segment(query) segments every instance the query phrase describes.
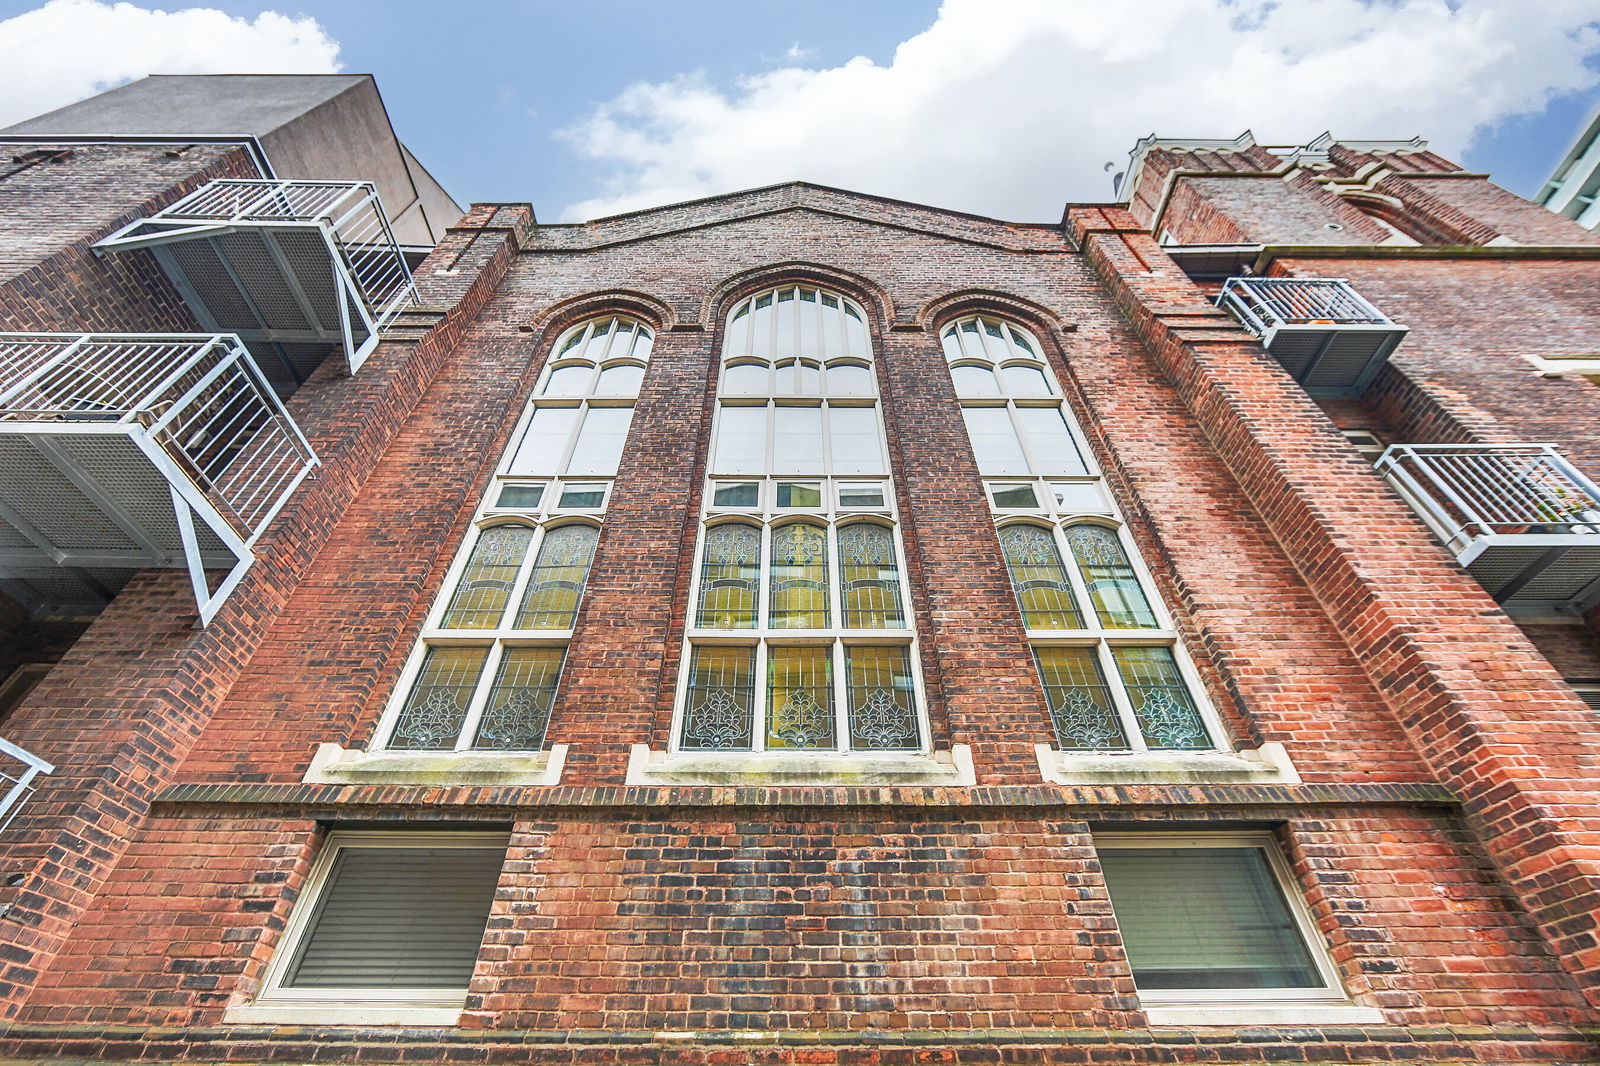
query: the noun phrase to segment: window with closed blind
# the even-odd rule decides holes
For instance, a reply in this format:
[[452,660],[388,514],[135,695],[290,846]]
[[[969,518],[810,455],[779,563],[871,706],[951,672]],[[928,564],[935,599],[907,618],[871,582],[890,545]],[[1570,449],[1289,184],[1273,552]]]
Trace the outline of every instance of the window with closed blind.
[[1121,936],[1142,1003],[1224,1003],[1242,1000],[1347,1002],[1330,959],[1273,838],[1267,833],[1147,834],[1096,835],[1095,843]]
[[365,1004],[458,1010],[464,1002],[505,856],[507,837],[502,833],[371,833],[338,831],[329,835],[266,977],[257,1004],[315,1006]]

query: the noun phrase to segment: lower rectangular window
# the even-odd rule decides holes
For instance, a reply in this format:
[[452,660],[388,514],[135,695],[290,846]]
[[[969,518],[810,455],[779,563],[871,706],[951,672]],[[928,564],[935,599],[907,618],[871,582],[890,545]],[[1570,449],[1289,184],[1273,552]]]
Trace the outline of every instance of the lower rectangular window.
[[393,1007],[459,1007],[465,1000],[505,856],[507,838],[504,833],[380,833],[336,831],[329,835],[268,971],[257,1003],[269,1006],[374,1004]]
[[1266,833],[1127,834],[1096,835],[1095,842],[1117,922],[1142,1002],[1155,1004],[1298,1000],[1342,1002],[1347,1001],[1324,946],[1274,840]]

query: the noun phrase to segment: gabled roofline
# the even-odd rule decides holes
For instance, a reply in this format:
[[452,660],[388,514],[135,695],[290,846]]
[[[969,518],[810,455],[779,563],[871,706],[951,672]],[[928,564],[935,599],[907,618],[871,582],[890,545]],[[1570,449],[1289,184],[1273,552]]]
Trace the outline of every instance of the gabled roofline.
[[612,222],[658,213],[665,210],[715,202],[785,189],[808,189],[844,195],[874,202],[901,206],[935,212],[942,215],[1007,226],[1056,228],[1054,223],[1013,221],[916,202],[803,180],[793,180],[725,192],[598,217],[578,222],[541,224],[543,228],[579,228],[600,223]]

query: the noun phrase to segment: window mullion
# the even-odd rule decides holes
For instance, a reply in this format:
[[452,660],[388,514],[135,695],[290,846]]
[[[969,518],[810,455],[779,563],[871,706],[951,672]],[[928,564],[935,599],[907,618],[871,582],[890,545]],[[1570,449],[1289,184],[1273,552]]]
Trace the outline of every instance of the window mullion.
[[1125,735],[1133,752],[1143,753],[1149,750],[1137,717],[1133,712],[1132,699],[1123,682],[1121,673],[1108,645],[1102,640],[1096,644],[1096,653],[1119,716],[1123,723]]
[[536,536],[531,540],[521,567],[510,591],[505,609],[502,613],[499,625],[494,628],[501,631],[516,630],[516,618],[536,567],[539,553],[547,534],[547,527],[542,523],[536,526]]
[[497,675],[504,648],[503,642],[496,633],[496,638],[490,646],[478,681],[469,700],[454,750],[459,751],[470,750],[494,679]]
[[847,753],[852,749],[849,725],[847,682],[847,662],[844,642],[840,639],[833,639],[829,645],[829,657],[832,668],[831,686],[834,702],[836,752]]
[[751,751],[756,752],[766,751],[766,734],[768,715],[769,688],[768,665],[768,642],[764,638],[757,643],[755,650],[755,672],[753,688],[751,735]]

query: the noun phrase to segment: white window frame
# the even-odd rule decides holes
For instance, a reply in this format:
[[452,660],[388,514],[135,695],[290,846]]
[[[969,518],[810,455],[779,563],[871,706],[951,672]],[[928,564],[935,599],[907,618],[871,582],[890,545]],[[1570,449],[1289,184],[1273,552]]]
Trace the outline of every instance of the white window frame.
[[[564,525],[583,524],[601,530],[615,481],[615,474],[559,476],[513,473],[514,461],[537,409],[553,407],[582,408],[564,445],[556,469],[566,470],[589,406],[635,407],[636,396],[598,395],[593,390],[605,368],[626,364],[647,368],[655,330],[627,315],[601,315],[571,326],[556,339],[547,362],[499,460],[468,537],[460,544],[376,727],[368,751],[402,751],[415,756],[438,756],[461,752],[508,754],[517,749],[473,748],[472,743],[507,647],[570,647],[574,629],[520,630],[512,625],[547,533]],[[489,651],[474,688],[453,750],[390,748],[390,742],[431,647],[487,647]],[[522,525],[535,530],[498,625],[492,629],[447,629],[440,625],[483,531],[501,525]],[[542,394],[556,370],[575,365],[590,365],[593,370],[585,392],[546,399]],[[561,497],[566,488],[598,486],[602,498],[596,506],[561,507]],[[499,505],[502,490],[511,486],[542,487],[538,502],[530,506]],[[612,353],[620,320],[634,325],[627,353]],[[609,326],[596,352],[595,328],[604,321]],[[567,663],[565,650],[553,700],[558,698]]]
[[[1382,1012],[1354,1005],[1345,987],[1328,943],[1316,921],[1275,834],[1265,830],[1222,830],[1183,832],[1097,832],[1092,835],[1094,850],[1147,850],[1164,848],[1253,849],[1263,854],[1297,930],[1322,981],[1322,987],[1307,989],[1138,989],[1138,996],[1152,1024],[1267,1024],[1299,1018],[1311,1025],[1321,1016],[1331,1021],[1383,1022]],[[1276,1007],[1290,1008],[1289,1017],[1281,1019],[1263,1011]]]
[[489,848],[508,849],[509,832],[400,831],[332,830],[324,840],[282,933],[251,1005],[230,1010],[227,1021],[344,1021],[375,1024],[455,1025],[470,989],[394,989],[390,988],[308,989],[285,987],[282,982],[326,891],[337,856],[346,848]]
[[[472,744],[507,647],[569,647],[575,629],[518,629],[512,624],[532,577],[540,549],[549,531],[571,525],[584,525],[599,531],[600,521],[587,517],[575,517],[565,513],[534,512],[520,520],[507,518],[503,510],[479,519],[459,550],[378,725],[371,750],[397,750],[419,755],[459,752],[507,752],[519,749],[475,748]],[[392,737],[429,653],[434,647],[485,647],[489,650],[470,699],[456,743],[452,749],[390,748]],[[503,526],[521,526],[534,533],[509,594],[498,627],[482,629],[447,629],[441,623],[483,532]],[[556,694],[566,667],[565,652],[557,681]],[[547,489],[546,498],[557,495]]]
[[[751,295],[733,307],[719,363],[718,385],[708,462],[712,466],[702,495],[702,519],[693,557],[692,583],[667,752],[709,756],[745,757],[767,751],[800,757],[843,755],[860,758],[928,754],[932,740],[907,564],[900,532],[895,491],[868,316],[860,305],[839,293],[815,286],[788,284]],[[836,745],[832,749],[765,748],[768,689],[768,648],[779,646],[830,646]],[[755,648],[751,748],[729,749],[683,748],[680,742],[687,710],[689,683],[695,648],[714,646]],[[849,744],[847,647],[889,646],[906,648],[919,745],[903,749],[852,749]],[[809,630],[767,627],[771,577],[771,537],[776,528],[799,520],[820,525],[826,529],[830,618],[829,628]],[[855,521],[871,521],[889,531],[899,575],[899,593],[906,626],[900,629],[844,629],[837,531]],[[728,522],[740,522],[760,529],[756,627],[736,630],[696,628],[707,529]],[[839,320],[852,316],[860,326],[859,347],[850,346],[850,325],[839,326],[838,349],[780,351],[760,348],[748,329],[742,345],[735,344],[730,329],[743,310],[763,298],[804,289],[815,293],[819,322],[825,320],[823,296],[839,301]],[[808,406],[823,409],[822,451],[817,470],[795,474],[775,474],[775,408]],[[844,407],[874,410],[881,474],[835,473],[828,410]],[[717,470],[715,463],[724,410],[735,407],[766,409],[766,438],[761,472],[736,474]],[[726,393],[722,387],[731,366],[768,364],[769,393]],[[838,365],[860,366],[870,371],[871,393],[830,394],[825,368]],[[784,483],[819,485],[822,505],[813,508],[777,507],[777,487]],[[872,483],[882,487],[883,505],[875,507],[846,507],[839,504],[840,487]],[[752,506],[716,506],[713,501],[717,485],[757,484],[757,503]],[[818,392],[799,393],[799,362],[817,363],[824,370]],[[795,363],[793,390],[779,392],[775,376],[788,363]],[[824,337],[830,332],[820,324],[815,336]]]
[[[1074,475],[1042,474],[1029,440],[1012,414],[1013,425],[1031,473],[1015,475],[979,475],[998,530],[1013,525],[1030,525],[1050,532],[1084,624],[1078,629],[1029,629],[1017,603],[1030,648],[1092,647],[1128,744],[1125,748],[1057,748],[1066,757],[1107,754],[1143,755],[1151,752],[1224,753],[1232,751],[1226,730],[1210,700],[1167,607],[1134,541],[1065,395],[1041,340],[1032,330],[1014,320],[990,313],[964,315],[941,324],[938,331],[948,367],[982,365],[955,342],[962,355],[951,358],[945,335],[972,320],[978,323],[976,334],[989,358],[989,369],[995,374],[996,394],[976,397],[957,396],[961,408],[1015,406],[1051,407],[1059,411],[1086,472]],[[1209,749],[1151,749],[1144,739],[1111,650],[1115,647],[1166,647],[1171,653],[1180,677],[1213,744]],[[1102,626],[1080,567],[1066,537],[1067,530],[1076,525],[1094,525],[1114,533],[1158,624],[1154,627],[1117,629]],[[1012,364],[1041,370],[1050,396],[1011,397],[999,370]],[[1102,505],[1089,511],[1061,505],[1055,492],[1057,486],[1093,487]],[[995,502],[995,491],[1002,486],[1032,486],[1035,507],[1002,506]],[[1004,336],[995,339],[983,326],[985,320],[999,325]],[[1024,335],[1033,350],[1018,346],[1012,334]],[[1035,678],[1043,698],[1044,680],[1035,661]],[[1052,717],[1052,740],[1059,745]]]
[[[892,485],[888,476],[878,478],[726,477],[707,482],[706,512],[693,556],[693,581],[668,752],[702,755],[763,753],[768,692],[768,648],[776,646],[830,646],[836,747],[770,749],[798,756],[828,754],[854,755],[925,754],[931,750],[930,729],[903,544],[900,537]],[[907,649],[919,737],[917,747],[901,749],[853,749],[849,740],[846,647],[898,646]],[[729,749],[683,748],[680,741],[686,715],[693,651],[704,646],[755,647],[754,686],[751,748]],[[798,522],[824,527],[827,540],[829,616],[831,625],[823,630],[767,627],[771,593],[771,537],[778,528]],[[887,530],[894,550],[904,622],[903,628],[845,629],[837,532],[850,525],[865,522]],[[739,524],[760,529],[760,551],[757,582],[756,627],[740,629],[697,628],[707,530],[723,524]],[[761,482],[759,508],[711,506],[712,488],[719,483],[745,483]],[[821,483],[823,508],[777,508],[776,501],[778,483]],[[870,482],[882,484],[885,506],[870,508],[838,506],[838,486]]]

